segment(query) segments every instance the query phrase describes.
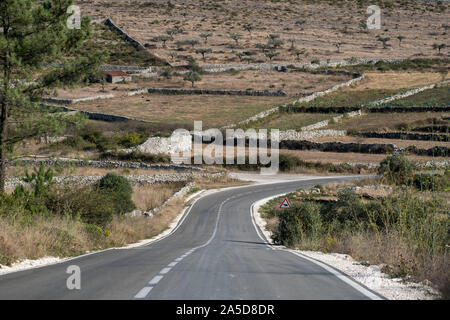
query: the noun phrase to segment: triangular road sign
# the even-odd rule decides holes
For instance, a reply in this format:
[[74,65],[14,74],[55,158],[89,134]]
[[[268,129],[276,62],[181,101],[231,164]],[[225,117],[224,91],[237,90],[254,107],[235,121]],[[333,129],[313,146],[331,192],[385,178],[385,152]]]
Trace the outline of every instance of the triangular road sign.
[[280,208],[286,209],[291,207],[290,203],[287,198],[284,198],[283,202],[281,203]]

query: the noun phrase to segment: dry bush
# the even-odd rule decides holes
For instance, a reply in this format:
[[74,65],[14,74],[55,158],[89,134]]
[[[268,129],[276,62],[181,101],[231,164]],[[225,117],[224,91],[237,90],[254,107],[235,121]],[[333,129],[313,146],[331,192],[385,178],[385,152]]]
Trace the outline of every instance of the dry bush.
[[180,214],[183,207],[185,206],[182,198],[175,198],[162,210],[157,211],[152,218],[144,217],[129,217],[125,216],[119,217],[115,217],[109,226],[111,233],[109,237],[109,241],[116,246],[124,245],[138,241],[142,239],[151,238],[157,235],[167,229],[172,221]]
[[10,264],[16,260],[25,259],[36,259],[48,256],[71,256],[81,254],[88,250],[94,249],[100,245],[91,239],[83,223],[79,221],[68,218],[54,217],[56,218],[42,217],[37,217],[30,224],[26,225],[18,223],[6,218],[0,218],[0,264]]
[[176,192],[182,187],[182,184],[156,184],[158,185],[153,185],[137,186],[133,187],[133,192],[132,199],[136,206],[138,210],[146,211],[160,206],[166,201]]

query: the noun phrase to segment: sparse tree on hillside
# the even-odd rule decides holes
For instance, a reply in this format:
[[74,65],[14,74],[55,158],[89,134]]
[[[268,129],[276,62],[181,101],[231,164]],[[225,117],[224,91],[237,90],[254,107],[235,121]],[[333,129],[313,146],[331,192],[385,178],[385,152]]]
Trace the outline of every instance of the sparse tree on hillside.
[[296,40],[295,38],[290,38],[289,41],[291,44],[291,48],[289,49],[293,50],[295,48],[295,44]]
[[248,63],[249,64],[254,62],[257,60],[252,56],[245,56],[243,57],[242,57],[241,61],[247,61]]
[[279,55],[279,52],[271,51],[268,52],[264,54],[270,59],[270,60],[271,62],[273,58]]
[[304,54],[304,48],[303,50],[295,49],[293,52],[293,53],[297,58],[298,61],[300,59],[300,55]]
[[338,42],[336,42],[335,45],[337,49],[338,53],[340,53],[340,49],[342,45],[342,42],[340,41]]
[[196,52],[197,54],[201,54],[203,59],[204,62],[205,60],[205,55],[209,53],[212,53],[212,49],[208,48],[199,48],[201,49],[197,49]]
[[236,43],[237,46],[239,43],[239,39],[243,38],[242,37],[240,34],[236,33],[231,33],[230,36],[230,38],[234,40]]
[[173,60],[177,57],[178,57],[178,54],[179,53],[172,51],[168,53],[168,55],[172,61]]
[[176,28],[172,29],[167,29],[166,31],[167,35],[168,35],[172,37],[177,34],[181,33],[181,30]]
[[[91,26],[88,18],[82,18],[80,28],[69,29],[68,25],[72,26],[67,9],[72,4],[71,0],[48,1],[26,0],[1,0],[0,5],[0,119],[0,193],[5,191],[6,169],[7,154],[13,151],[14,144],[28,138],[38,136],[59,134],[64,131],[67,125],[80,125],[85,117],[78,115],[68,115],[60,113],[50,113],[40,106],[41,97],[57,85],[69,85],[82,82],[99,73],[99,65],[105,62],[105,52],[95,52],[78,56],[77,51],[81,48],[83,41],[91,35]],[[55,63],[50,67],[44,63]]]
[[157,40],[155,41],[162,42],[163,44],[164,49],[166,46],[166,42],[169,41],[173,40],[173,37],[169,35],[160,35],[154,39]]
[[386,43],[390,41],[390,38],[388,37],[378,37],[378,39],[377,40],[383,43],[383,49],[387,49],[388,44]]
[[214,34],[210,33],[202,33],[201,32],[200,37],[204,39],[204,43],[207,44],[208,38],[212,36]]
[[433,49],[438,50],[438,54],[440,55],[442,48],[443,50],[446,46],[447,45],[443,43],[441,44],[435,44],[437,43],[433,44]]
[[192,83],[192,87],[194,87],[194,83],[202,80],[202,79],[198,73],[194,71],[191,71],[185,74],[187,75],[184,76],[184,80]]
[[271,48],[269,46],[268,44],[264,44],[258,43],[257,45],[256,43],[256,48],[260,49],[263,53],[264,53]]
[[190,45],[191,45],[192,49],[193,48],[200,42],[198,40],[192,39],[191,40],[187,40],[186,43]]
[[248,31],[251,37],[251,33],[254,29],[254,26],[251,24],[248,24],[244,25],[243,29],[247,31],[247,33]]
[[407,37],[400,35],[398,36],[397,37],[398,41],[399,39],[399,47],[401,47],[402,41]]

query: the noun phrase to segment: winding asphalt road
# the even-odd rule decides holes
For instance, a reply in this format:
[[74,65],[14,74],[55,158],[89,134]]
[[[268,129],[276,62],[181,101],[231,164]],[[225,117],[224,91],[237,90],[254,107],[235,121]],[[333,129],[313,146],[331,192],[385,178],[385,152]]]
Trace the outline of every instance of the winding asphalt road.
[[[251,205],[260,199],[302,188],[350,178],[320,179],[298,181],[233,188],[211,194],[201,198],[192,205],[175,231],[166,238],[148,245],[126,249],[113,249],[80,257],[58,264],[7,274],[0,277],[0,299],[199,299],[372,299],[382,298],[334,269],[288,251],[271,247],[260,235],[250,213]],[[78,265],[81,271],[81,290],[67,290],[66,281],[69,276],[66,272],[69,265]]]

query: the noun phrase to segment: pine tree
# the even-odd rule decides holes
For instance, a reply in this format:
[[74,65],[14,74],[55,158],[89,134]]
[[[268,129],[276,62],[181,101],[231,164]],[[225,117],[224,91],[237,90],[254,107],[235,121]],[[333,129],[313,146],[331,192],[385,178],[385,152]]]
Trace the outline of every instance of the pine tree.
[[89,18],[83,18],[79,28],[69,28],[68,23],[72,13],[66,13],[73,0],[1,0],[0,5],[0,105],[1,109],[0,120],[0,192],[4,192],[6,179],[5,170],[7,158],[7,153],[11,151],[15,143],[34,136],[62,132],[66,125],[74,124],[78,125],[82,120],[82,115],[69,116],[59,113],[50,113],[40,105],[40,98],[50,89],[60,85],[69,85],[85,81],[88,77],[99,73],[99,65],[104,62],[106,52],[96,52],[89,55],[77,56],[75,52],[83,45],[83,40],[90,36],[92,32]]

